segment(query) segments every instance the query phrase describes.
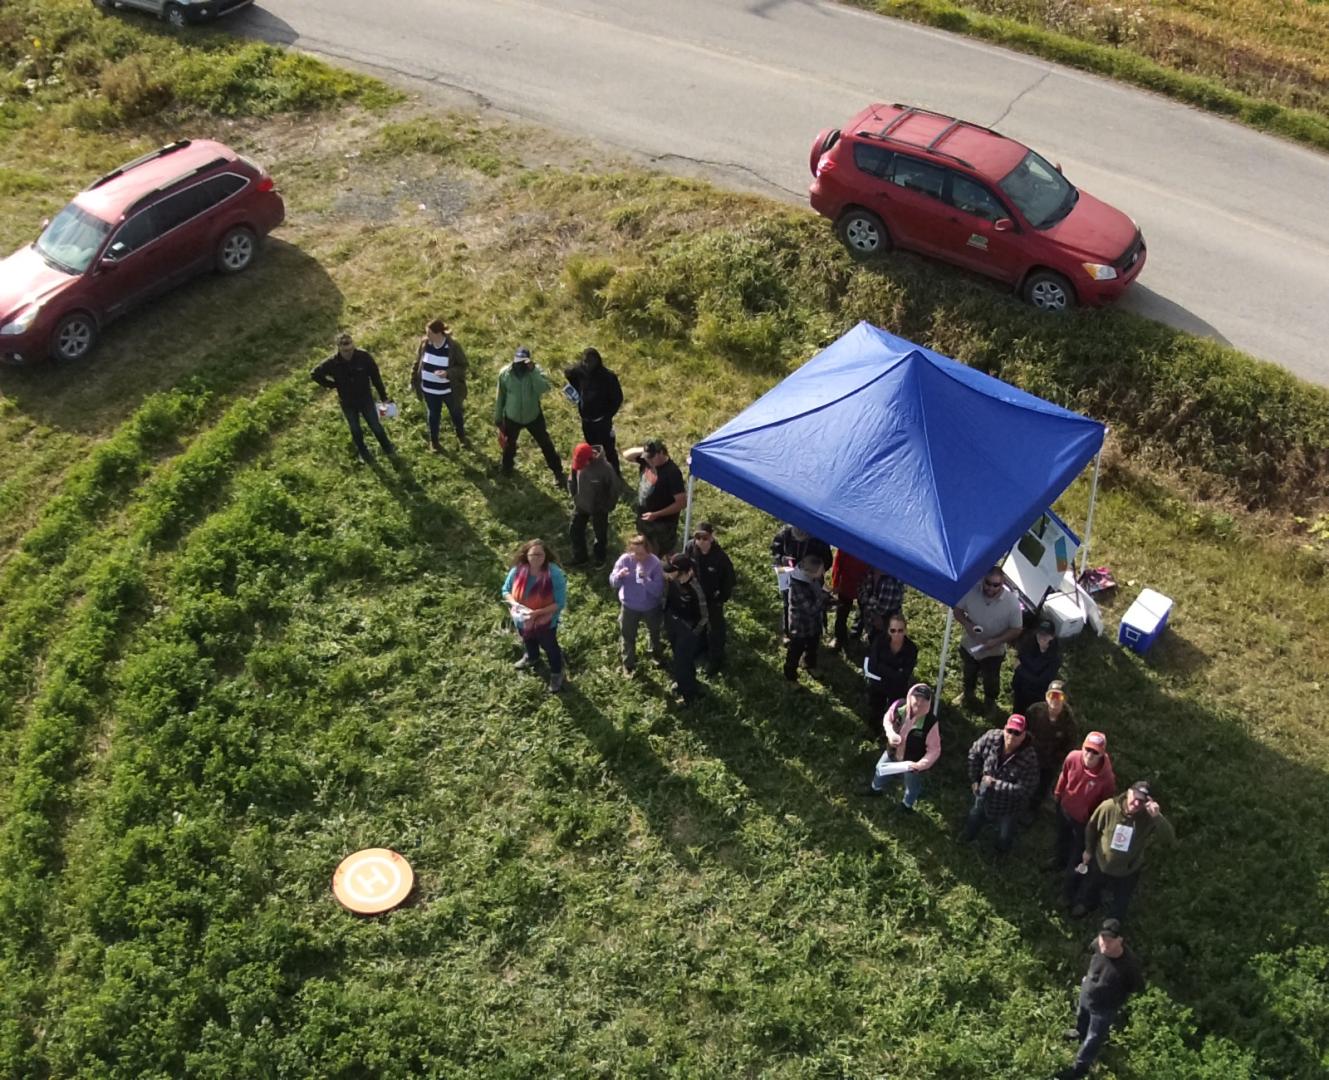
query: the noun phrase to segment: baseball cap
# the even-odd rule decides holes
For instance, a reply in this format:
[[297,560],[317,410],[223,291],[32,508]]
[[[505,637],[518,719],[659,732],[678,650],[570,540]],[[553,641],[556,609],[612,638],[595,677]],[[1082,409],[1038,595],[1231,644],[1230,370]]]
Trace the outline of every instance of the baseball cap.
[[1009,716],[1004,726],[1005,730],[1010,732],[1023,733],[1026,731],[1026,720],[1023,715],[1016,713]]
[[1036,628],[1036,632],[1049,634],[1055,637],[1056,633],[1056,629],[1052,620],[1044,618],[1039,621]]
[[1141,780],[1133,784],[1129,789],[1143,798],[1148,799],[1153,798],[1151,788],[1149,781]]
[[1112,918],[1108,918],[1103,921],[1100,930],[1102,936],[1113,938],[1119,938],[1121,935],[1121,925],[1118,919]]
[[909,694],[929,701],[933,699],[933,692],[932,687],[926,684],[917,684],[909,690]]
[[693,561],[690,557],[684,554],[675,554],[669,560],[669,566],[672,571],[679,572],[685,572],[693,570],[694,566]]
[[514,359],[518,361],[527,361],[531,359],[531,350],[527,347],[523,346],[516,349]]
[[1097,731],[1092,731],[1086,735],[1082,745],[1084,749],[1088,749],[1096,751],[1100,753],[1105,753],[1107,742],[1105,734]]
[[1047,693],[1056,693],[1065,696],[1065,681],[1060,679],[1055,679],[1048,684]]

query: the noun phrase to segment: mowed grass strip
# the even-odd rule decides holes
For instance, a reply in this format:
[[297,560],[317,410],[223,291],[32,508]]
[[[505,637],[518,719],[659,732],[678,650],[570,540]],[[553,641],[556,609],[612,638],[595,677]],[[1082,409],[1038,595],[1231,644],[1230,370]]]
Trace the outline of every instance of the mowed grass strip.
[[[1007,300],[907,258],[864,272],[788,214],[647,176],[579,177],[511,169],[502,195],[448,229],[327,221],[343,257],[330,269],[356,328],[401,397],[414,333],[440,307],[471,354],[474,453],[425,456],[414,407],[393,431],[406,450],[400,468],[354,469],[336,405],[327,397],[282,431],[206,518],[152,558],[149,615],[124,646],[108,711],[107,750],[84,783],[44,932],[58,962],[42,990],[42,1031],[19,1042],[29,1066],[60,1074],[114,1067],[141,1074],[626,1073],[1028,1075],[1054,1069],[1086,929],[1061,921],[1050,884],[1033,869],[1050,837],[1043,821],[1007,865],[953,847],[949,836],[965,807],[962,751],[978,728],[948,710],[946,755],[921,821],[900,822],[853,799],[873,756],[855,737],[861,678],[834,663],[824,684],[792,698],[780,682],[765,551],[773,521],[703,487],[701,509],[720,521],[744,578],[735,606],[735,672],[694,715],[667,707],[662,674],[628,686],[615,673],[614,604],[599,576],[575,576],[565,640],[574,683],[559,700],[508,673],[516,649],[494,598],[510,547],[533,532],[560,544],[565,508],[529,447],[515,481],[502,480],[484,432],[493,377],[519,340],[550,368],[594,340],[623,376],[629,397],[622,435],[663,432],[680,451],[770,384],[857,313],[833,307],[889,297],[887,325],[923,317],[922,293],[941,296],[934,325],[953,334],[955,310],[1005,314]],[[1099,518],[1100,553],[1124,581],[1143,578],[1179,600],[1172,633],[1149,664],[1096,640],[1078,642],[1067,663],[1085,722],[1109,730],[1123,775],[1154,775],[1185,837],[1181,850],[1158,859],[1142,896],[1136,934],[1154,982],[1108,1062],[1118,1075],[1313,1075],[1324,1007],[1288,1005],[1326,956],[1315,929],[1324,781],[1311,674],[1325,659],[1320,557],[1249,535],[1242,513],[1197,506],[1114,452]],[[389,919],[364,923],[342,915],[326,892],[330,870],[347,850],[382,842],[403,850],[421,875],[417,901]],[[927,663],[935,666],[942,611],[914,594],[908,608]],[[1282,674],[1276,702],[1256,719],[1238,706],[1261,683],[1243,659]],[[1233,821],[1230,794],[1252,773],[1270,780],[1267,801]],[[1249,642],[1226,625],[1249,597],[1280,621],[1247,621]],[[555,440],[566,450],[577,437],[571,412],[550,402]],[[839,275],[802,272],[794,247]],[[1275,874],[1293,884],[1271,899],[1262,881]],[[787,289],[771,300],[772,266],[787,274]],[[1083,513],[1083,481],[1064,508]]]
[[[493,445],[436,460],[409,438],[415,409],[394,430],[406,450],[401,468],[354,470],[336,406],[326,395],[313,410],[292,382],[290,420],[233,460],[224,485],[206,470],[178,474],[203,500],[166,496],[140,571],[144,590],[114,666],[81,681],[95,693],[51,813],[12,833],[15,911],[41,911],[33,953],[8,945],[3,1063],[12,1075],[624,1075],[1037,1075],[1057,1068],[1087,928],[1064,922],[1037,863],[1049,838],[1045,820],[1005,865],[954,847],[949,837],[965,806],[962,752],[977,726],[948,710],[945,755],[922,818],[902,822],[853,798],[874,757],[855,737],[861,676],[831,663],[825,682],[792,697],[780,681],[765,550],[774,522],[705,488],[700,508],[719,521],[744,578],[734,606],[735,670],[695,714],[667,706],[662,674],[628,685],[615,675],[613,601],[600,578],[575,576],[565,633],[574,683],[558,700],[509,671],[517,650],[495,599],[508,550],[535,531],[558,543],[567,508],[528,446],[516,481],[499,478]],[[1296,548],[1276,533],[1317,499],[1198,436],[1197,410],[1214,407],[1219,431],[1272,393],[1271,436],[1299,454],[1298,477],[1315,477],[1323,429],[1291,430],[1319,400],[1239,356],[1134,322],[1046,324],[990,288],[905,257],[861,271],[808,218],[683,182],[524,168],[500,151],[440,162],[412,149],[467,141],[457,118],[384,139],[383,167],[406,181],[365,202],[325,153],[291,148],[291,190],[313,194],[333,174],[342,191],[291,232],[324,262],[344,320],[377,355],[402,400],[412,341],[426,317],[447,316],[473,358],[471,428],[483,435],[493,377],[519,341],[550,369],[595,342],[625,379],[622,437],[663,433],[679,453],[863,315],[1037,388],[1074,379],[1060,400],[1115,410],[1124,449],[1111,459],[1096,549],[1127,584],[1111,615],[1143,581],[1177,597],[1173,630],[1147,663],[1098,640],[1078,641],[1066,665],[1085,722],[1109,731],[1122,773],[1157,777],[1184,844],[1150,869],[1133,930],[1153,982],[1109,1056],[1104,1075],[1317,1076],[1329,1012],[1324,996],[1324,753],[1317,673],[1325,669],[1323,550]],[[347,850],[385,842],[407,853],[421,878],[415,903],[390,918],[359,922],[334,907],[327,878]],[[1133,341],[1147,381],[1175,377],[1194,424],[1132,423],[1120,367],[1074,362],[1104,325]],[[942,611],[914,594],[907,603],[925,665],[935,665]],[[444,221],[419,214],[414,186],[482,196]],[[318,341],[279,348],[273,366],[300,381]],[[578,435],[569,409],[551,401],[552,430],[565,451]],[[125,325],[125,333],[170,334],[170,310]],[[1196,503],[1181,471],[1211,495],[1235,489],[1228,502]],[[76,627],[51,644],[53,658],[79,653]],[[1258,806],[1233,800],[1258,776]],[[1083,512],[1083,482],[1063,508]],[[1266,508],[1254,520],[1231,501]]]

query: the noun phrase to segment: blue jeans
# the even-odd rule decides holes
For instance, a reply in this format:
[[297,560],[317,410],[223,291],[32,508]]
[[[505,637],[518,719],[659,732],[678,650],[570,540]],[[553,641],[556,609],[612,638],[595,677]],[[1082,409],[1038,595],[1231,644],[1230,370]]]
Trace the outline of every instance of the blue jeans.
[[[985,822],[989,820],[986,813],[985,797],[981,794],[976,796],[967,818],[961,837],[968,842],[974,840]],[[993,821],[998,831],[996,846],[999,852],[1009,851],[1014,841],[1017,823],[1015,811],[997,816]]]
[[[921,795],[923,784],[923,773],[918,771],[911,771],[903,774],[904,790],[903,802],[905,806],[912,809]],[[875,770],[871,785],[873,790],[882,791],[895,776],[881,776]],[[894,751],[888,749],[878,761],[878,768],[883,765],[895,760],[893,756]]]
[[531,636],[523,635],[522,639],[526,655],[532,663],[538,662],[541,647],[543,647],[548,659],[551,673],[557,675],[563,670],[563,655],[557,640],[557,631],[555,627],[546,626]]
[[341,407],[349,429],[355,449],[361,457],[367,458],[369,454],[361,427],[361,419],[366,423],[385,452],[391,453],[395,448],[383,428],[379,418],[375,402],[368,398],[353,404],[341,401]]
[[1076,1024],[1076,1029],[1082,1041],[1073,1064],[1073,1076],[1080,1077],[1087,1075],[1109,1037],[1111,1027],[1116,1017],[1116,1010],[1095,1011],[1089,1008],[1082,988],[1079,1001]]
[[443,407],[446,406],[457,437],[461,439],[465,437],[462,407],[460,402],[455,399],[455,393],[437,394],[424,392],[420,395],[424,399],[428,420],[428,432],[431,445],[436,445],[439,440],[441,415]]

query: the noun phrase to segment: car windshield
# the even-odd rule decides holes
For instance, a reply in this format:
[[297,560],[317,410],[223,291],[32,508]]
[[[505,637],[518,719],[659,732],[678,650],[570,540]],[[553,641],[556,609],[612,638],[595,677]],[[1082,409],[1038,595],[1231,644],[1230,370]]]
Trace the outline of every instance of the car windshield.
[[48,261],[72,274],[80,274],[87,270],[111,229],[110,224],[71,203],[58,213],[36,241],[36,248]]
[[1064,178],[1059,171],[1035,152],[1030,151],[1022,160],[1000,183],[1001,188],[1035,229],[1047,228],[1064,218],[1078,199],[1078,190]]

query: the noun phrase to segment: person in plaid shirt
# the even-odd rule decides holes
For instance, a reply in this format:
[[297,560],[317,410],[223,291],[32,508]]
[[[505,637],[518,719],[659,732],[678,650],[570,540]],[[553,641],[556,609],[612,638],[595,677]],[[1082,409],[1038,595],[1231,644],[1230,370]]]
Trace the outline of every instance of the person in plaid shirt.
[[1013,845],[1019,813],[1027,806],[1038,779],[1038,760],[1036,752],[1028,737],[1025,717],[1019,714],[1011,714],[1002,729],[993,729],[980,736],[972,745],[968,754],[968,770],[975,799],[960,837],[964,842],[973,841],[985,822],[992,822],[998,828],[997,850],[1005,853]]
[[876,568],[870,568],[858,587],[858,600],[864,623],[867,628],[867,637],[870,643],[885,628],[890,615],[903,610],[904,584],[891,575]]
[[831,597],[823,587],[825,563],[820,555],[807,554],[789,574],[788,603],[788,632],[789,638],[784,666],[784,676],[790,682],[798,682],[798,662],[803,658],[808,671],[815,671],[817,666],[818,648],[823,629],[825,609]]

